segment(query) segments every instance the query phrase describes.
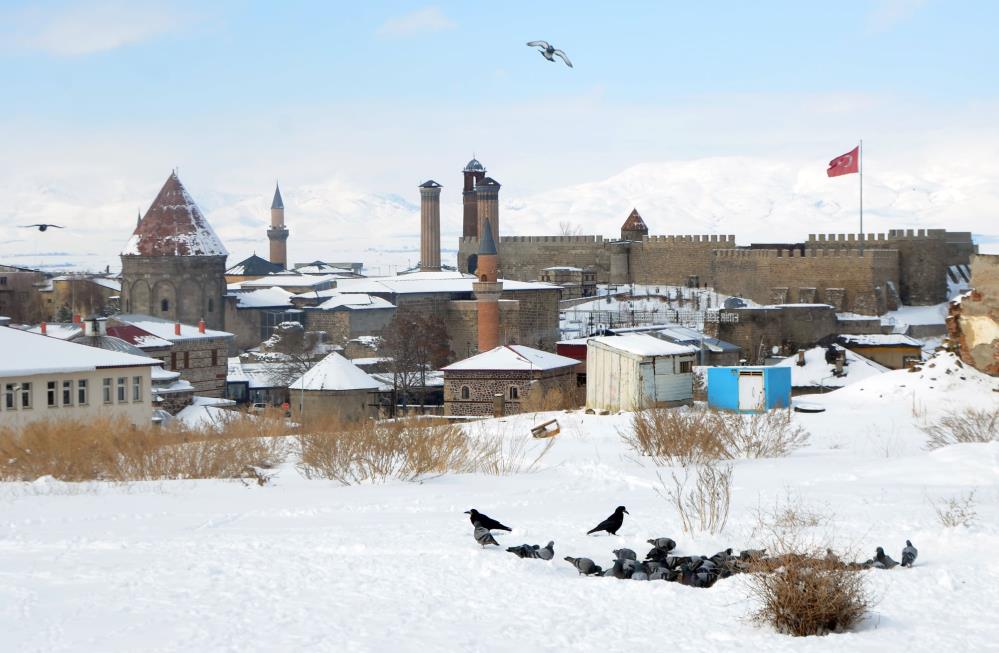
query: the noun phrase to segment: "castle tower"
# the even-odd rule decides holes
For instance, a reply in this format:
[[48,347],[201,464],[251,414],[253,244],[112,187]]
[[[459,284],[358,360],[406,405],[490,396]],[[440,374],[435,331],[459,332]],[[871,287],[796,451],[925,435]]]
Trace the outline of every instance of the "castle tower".
[[462,194],[463,208],[463,237],[479,237],[479,223],[477,211],[476,185],[485,177],[486,169],[479,161],[473,158],[466,165],[463,170],[463,190]]
[[499,243],[498,193],[501,186],[498,182],[490,177],[484,177],[477,183],[475,191],[477,202],[477,217],[478,221],[477,234],[480,239],[484,238],[484,224],[491,224],[493,243]]
[[267,231],[267,235],[270,242],[270,262],[279,265],[283,268],[287,269],[287,241],[289,233],[284,222],[284,210],[283,201],[278,184],[276,187],[271,208],[271,226]]
[[421,199],[421,271],[437,271],[441,270],[440,255],[440,195],[442,186],[433,180],[429,180],[419,186]]
[[170,176],[137,226],[121,254],[122,266],[122,307],[125,313],[144,314],[194,325],[204,318],[207,328],[224,329],[224,312],[222,304],[226,289],[224,274],[228,252],[174,172]]
[[621,228],[621,240],[632,241],[641,241],[643,237],[648,235],[649,231],[646,224],[635,208],[631,212]]
[[478,352],[488,351],[500,345],[500,324],[499,301],[502,291],[502,283],[498,281],[499,258],[488,218],[484,223],[478,256],[477,281],[473,283],[473,291],[477,304]]

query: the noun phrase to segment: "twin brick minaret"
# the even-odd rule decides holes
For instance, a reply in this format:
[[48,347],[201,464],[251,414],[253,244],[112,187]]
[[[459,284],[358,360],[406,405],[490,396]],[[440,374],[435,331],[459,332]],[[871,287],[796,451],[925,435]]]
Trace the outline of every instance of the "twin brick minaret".
[[440,256],[440,195],[442,186],[433,180],[429,180],[419,186],[421,199],[421,250],[420,267],[421,271],[440,271],[441,267]]
[[270,262],[279,265],[283,268],[287,269],[287,241],[289,234],[284,222],[284,207],[279,187],[277,183],[271,207],[271,225],[267,232],[270,243]]

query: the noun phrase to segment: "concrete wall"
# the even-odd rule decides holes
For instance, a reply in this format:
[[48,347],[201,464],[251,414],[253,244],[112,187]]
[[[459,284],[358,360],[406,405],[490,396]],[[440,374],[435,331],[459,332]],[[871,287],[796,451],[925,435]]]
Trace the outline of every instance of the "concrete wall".
[[[140,313],[189,324],[196,324],[202,317],[210,329],[221,330],[225,328],[223,299],[226,293],[224,256],[166,256],[160,257],[122,256],[122,279],[121,308],[126,313]],[[167,310],[162,310],[164,299],[167,303]]]
[[951,303],[947,320],[949,338],[956,346],[961,360],[978,370],[994,376],[999,376],[999,255],[973,255],[971,261],[971,285],[973,290],[959,300]]
[[[149,425],[152,415],[151,392],[151,374],[149,365],[135,367],[111,368],[67,374],[47,374],[0,378],[0,427],[11,427],[18,428],[37,420],[73,420],[88,421],[105,416],[124,419],[133,424],[141,426]],[[8,407],[7,400],[8,386],[21,385],[30,383],[30,408],[23,408],[21,392],[14,392],[15,407],[12,411]],[[48,407],[48,382],[56,383],[56,406]],[[125,378],[125,401],[117,401],[117,383],[119,378]],[[111,401],[105,404],[103,394],[103,381],[110,378],[111,386]],[[81,379],[87,382],[86,403],[80,404],[78,392]],[[63,402],[63,381],[71,382],[71,401],[67,404]],[[141,377],[139,400],[133,400],[133,377]]]

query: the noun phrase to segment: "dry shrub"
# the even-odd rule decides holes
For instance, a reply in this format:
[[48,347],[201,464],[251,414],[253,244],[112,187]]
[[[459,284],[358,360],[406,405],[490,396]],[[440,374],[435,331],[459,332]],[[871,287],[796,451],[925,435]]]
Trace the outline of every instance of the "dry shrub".
[[394,479],[412,481],[448,473],[482,473],[502,475],[533,469],[551,446],[550,441],[533,461],[527,462],[530,437],[509,438],[467,434],[460,426],[437,420],[403,419],[393,421],[344,424],[334,420],[310,424],[308,431],[296,437],[300,471],[308,478],[321,478],[334,480],[346,486],[368,482],[383,482]]
[[577,388],[557,387],[544,390],[539,387],[531,390],[521,403],[520,411],[524,413],[547,412],[578,408],[584,403]]
[[861,621],[872,604],[865,582],[863,572],[848,569],[835,560],[803,555],[786,555],[757,564],[750,576],[749,591],[760,603],[753,616],[756,621],[770,625],[779,632],[796,636],[822,635],[849,630]]
[[930,501],[941,525],[947,528],[955,528],[959,526],[971,527],[977,519],[977,513],[975,509],[975,491],[973,490],[964,495],[957,497],[951,497],[940,502]]
[[0,480],[33,480],[46,475],[65,481],[105,480],[110,481],[132,481],[179,478],[236,478],[253,474],[253,469],[272,467],[285,459],[284,445],[280,438],[263,437],[271,434],[268,420],[259,420],[234,412],[231,418],[207,428],[194,430],[182,428],[163,429],[152,425],[139,427],[121,419],[99,418],[85,422],[62,420],[42,420],[33,422],[19,429],[0,429]]
[[999,440],[999,407],[991,409],[978,409],[969,407],[961,410],[950,411],[938,420],[927,426],[919,427],[928,435],[927,448],[931,450],[954,444],[967,443],[985,443]]
[[[671,472],[672,484],[667,484],[659,473],[660,488],[655,488],[656,492],[675,508],[681,520],[683,531],[687,533],[693,533],[698,531],[716,534],[723,530],[727,522],[731,499],[732,466],[719,467],[712,462],[696,466],[684,466],[682,479],[677,476],[676,472]],[[694,473],[693,483],[690,485],[690,472],[692,468]]]
[[621,433],[625,442],[639,453],[651,457],[659,465],[686,465],[721,459],[782,457],[805,445],[808,439],[808,432],[793,422],[791,411],[784,409],[749,415],[716,411],[693,407],[675,409],[658,407],[637,411],[632,417],[631,430]]

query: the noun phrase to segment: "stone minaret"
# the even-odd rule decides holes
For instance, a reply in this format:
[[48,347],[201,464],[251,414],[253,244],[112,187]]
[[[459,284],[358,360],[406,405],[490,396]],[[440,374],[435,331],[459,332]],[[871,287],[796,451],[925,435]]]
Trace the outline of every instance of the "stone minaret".
[[494,243],[499,243],[498,193],[501,186],[498,182],[490,177],[484,177],[476,186],[477,212],[478,225],[477,232],[480,240],[484,238],[484,224],[490,224]]
[[419,186],[421,199],[421,271],[440,271],[441,267],[440,256],[440,195],[442,186],[433,180],[429,180]]
[[266,231],[270,242],[270,262],[287,268],[287,241],[289,233],[285,225],[283,200],[277,183],[271,207],[271,227]]
[[463,169],[463,191],[462,195],[463,207],[463,237],[479,237],[479,223],[477,211],[476,185],[484,178],[486,170],[483,165],[473,157]]
[[500,323],[499,300],[502,293],[502,283],[498,281],[499,258],[488,218],[484,223],[483,236],[480,241],[476,274],[478,279],[473,285],[473,292],[477,302],[478,351],[483,352],[491,350],[500,345]]

